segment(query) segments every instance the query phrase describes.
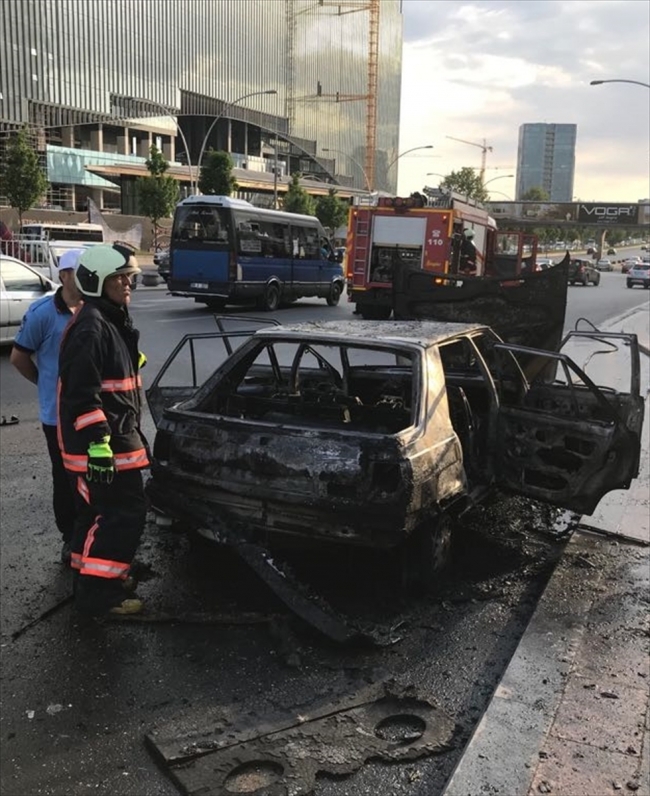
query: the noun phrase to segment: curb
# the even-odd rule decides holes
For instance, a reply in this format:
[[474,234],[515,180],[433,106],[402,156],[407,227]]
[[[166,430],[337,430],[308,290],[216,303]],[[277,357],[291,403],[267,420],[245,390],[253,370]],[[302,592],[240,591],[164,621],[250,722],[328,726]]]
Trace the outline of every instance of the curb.
[[[581,559],[605,540],[574,532],[546,586],[514,653],[483,715],[474,730],[441,796],[478,796],[482,794],[527,796],[534,784],[537,770],[547,753],[539,754],[547,741],[552,746],[551,730],[561,710],[580,645],[594,630],[591,611],[595,602],[602,600],[603,572],[600,568],[584,569],[578,587],[572,567],[577,557]],[[593,787],[593,777],[612,766],[611,751],[604,746],[591,761],[592,771],[573,768],[574,789],[578,780],[584,789],[570,791],[574,796],[601,793],[587,788]],[[605,331],[642,312],[647,315],[646,303],[622,313],[606,322],[600,331]],[[650,733],[647,729],[643,750],[648,750]],[[643,764],[647,765],[650,751],[643,751]],[[645,424],[650,422],[647,400]]]

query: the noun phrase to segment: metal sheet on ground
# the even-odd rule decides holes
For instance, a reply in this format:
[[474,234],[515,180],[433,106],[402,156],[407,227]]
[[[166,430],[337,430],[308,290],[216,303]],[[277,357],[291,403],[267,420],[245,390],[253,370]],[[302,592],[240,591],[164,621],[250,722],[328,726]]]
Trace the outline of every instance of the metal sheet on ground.
[[258,793],[267,796],[299,796],[312,793],[317,775],[323,773],[338,777],[353,773],[370,758],[388,761],[409,760],[445,751],[449,748],[455,726],[454,721],[437,707],[431,697],[409,686],[400,686],[391,681],[373,685],[356,693],[312,705],[305,710],[263,717],[254,725],[242,721],[238,712],[225,710],[220,725],[182,738],[170,737],[169,730],[147,735],[147,744],[185,795],[220,796],[235,793]]

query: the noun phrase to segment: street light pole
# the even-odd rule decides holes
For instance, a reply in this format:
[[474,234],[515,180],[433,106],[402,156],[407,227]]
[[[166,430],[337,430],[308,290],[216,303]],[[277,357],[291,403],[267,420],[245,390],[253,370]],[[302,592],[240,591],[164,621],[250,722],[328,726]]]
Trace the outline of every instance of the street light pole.
[[401,153],[392,161],[387,165],[386,172],[388,173],[393,165],[402,157],[412,152],[419,150],[426,149],[431,149],[435,147],[432,145],[422,145],[424,146],[419,146],[411,148]]
[[509,201],[514,201],[511,199],[513,198],[508,195],[502,192],[494,190],[493,190],[489,193],[495,193],[499,194],[503,196]]
[[[197,169],[199,176],[204,153],[210,134],[219,120],[223,117],[225,110],[214,118],[203,140],[200,150],[197,165]],[[278,93],[275,89],[253,92],[252,92],[242,96],[227,104],[231,107],[246,99],[256,96],[265,95],[274,95]],[[197,191],[198,189],[198,178],[197,180]]]
[[639,81],[634,80],[622,79],[608,79],[606,80],[594,80],[590,81],[590,85],[599,85],[609,83],[627,83],[639,85],[650,89],[650,84]]
[[172,109],[162,104],[148,99],[138,100],[133,97],[125,97],[126,100],[141,102],[152,106],[163,111],[164,115],[172,119],[176,127],[177,134],[180,136],[185,150],[189,175],[190,188],[194,193],[195,187],[195,183],[193,177],[193,173],[190,154],[187,140],[178,122],[176,113],[172,113]]
[[369,193],[372,191],[368,176],[365,170],[361,164],[349,154],[345,152],[338,149],[330,148],[322,148],[322,151],[326,153],[332,152],[340,154],[346,156],[359,168],[363,175],[366,184],[366,188]]
[[490,183],[496,180],[501,179],[508,178],[512,178],[515,176],[513,175],[500,175],[493,178],[492,178],[483,184],[484,189],[489,183]]

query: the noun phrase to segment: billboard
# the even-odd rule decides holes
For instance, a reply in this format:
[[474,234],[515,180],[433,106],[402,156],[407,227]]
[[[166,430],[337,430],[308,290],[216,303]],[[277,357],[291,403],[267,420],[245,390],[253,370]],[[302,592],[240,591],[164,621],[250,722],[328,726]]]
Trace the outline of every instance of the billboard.
[[577,219],[578,223],[594,223],[612,225],[636,225],[639,221],[639,213],[640,205],[637,203],[621,204],[607,203],[578,203]]
[[553,222],[601,227],[614,225],[627,226],[647,225],[650,221],[650,205],[646,202],[638,203],[581,202],[575,203],[559,203],[530,201],[514,202],[492,202],[487,203],[490,213],[498,221],[499,217],[513,220],[518,219],[532,223],[536,221],[548,224]]

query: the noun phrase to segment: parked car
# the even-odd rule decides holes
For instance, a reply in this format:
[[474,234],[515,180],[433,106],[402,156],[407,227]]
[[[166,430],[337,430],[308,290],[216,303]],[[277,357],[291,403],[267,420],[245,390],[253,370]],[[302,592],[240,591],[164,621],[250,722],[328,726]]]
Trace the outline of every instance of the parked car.
[[599,259],[596,263],[596,268],[600,271],[613,271],[613,266],[611,262],[608,258]]
[[23,317],[33,302],[56,291],[57,286],[54,282],[38,271],[13,257],[0,255],[0,345],[12,344],[16,334],[22,322]]
[[626,281],[627,287],[630,288],[639,285],[646,289],[650,288],[650,263],[641,263],[643,264],[638,264],[629,270]]
[[165,249],[161,249],[156,252],[153,257],[154,264],[158,266],[158,273],[166,282],[170,273],[170,252],[169,247]]
[[610,255],[615,255],[617,254],[617,250],[614,248],[610,248],[607,250],[607,254]]
[[540,258],[536,260],[535,271],[542,271],[554,266],[555,264],[554,260],[547,258]]
[[[528,382],[516,360],[518,347],[506,345],[486,326],[425,321],[343,321],[185,335],[146,392],[157,430],[147,491],[154,509],[213,540],[234,544],[354,546],[393,552],[406,581],[426,588],[444,563],[455,516],[497,487],[589,515],[607,491],[627,487],[638,472],[644,401],[638,393],[639,356],[636,335],[615,336],[627,341],[636,394],[599,389],[570,358],[560,353],[527,349],[541,372],[550,364],[561,376],[557,381]],[[606,335],[580,332],[569,336],[601,346]]]
[[636,257],[632,258],[628,258],[622,265],[621,268],[621,272],[624,274],[628,273],[629,270],[636,265],[641,263],[642,261],[640,257]]
[[580,284],[584,286],[591,284],[598,286],[600,282],[600,274],[596,267],[590,261],[582,259],[571,259],[569,264],[568,275],[568,283],[571,285]]
[[593,247],[589,247],[588,249],[587,247],[586,254],[589,255],[595,255],[597,254],[597,250]]

